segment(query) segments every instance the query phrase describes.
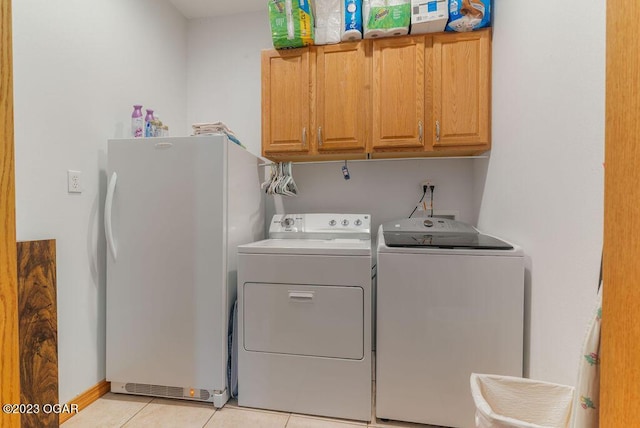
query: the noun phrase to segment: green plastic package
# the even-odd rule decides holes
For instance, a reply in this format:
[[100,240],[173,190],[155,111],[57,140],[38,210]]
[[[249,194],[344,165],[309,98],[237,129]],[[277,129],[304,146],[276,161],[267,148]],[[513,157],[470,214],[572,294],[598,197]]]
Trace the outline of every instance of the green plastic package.
[[314,30],[313,15],[311,12],[311,0],[269,0],[268,4],[273,44],[276,49],[294,48],[312,45],[314,38]]

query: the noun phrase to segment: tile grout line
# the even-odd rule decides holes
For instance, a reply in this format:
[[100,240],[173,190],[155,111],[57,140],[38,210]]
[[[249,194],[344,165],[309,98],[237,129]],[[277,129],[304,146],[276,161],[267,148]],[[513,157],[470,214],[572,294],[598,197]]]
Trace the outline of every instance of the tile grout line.
[[202,428],[204,428],[213,418],[218,411],[218,407],[217,409],[214,405],[214,411],[213,413],[207,420],[203,425]]
[[292,415],[292,413],[289,413],[286,421],[285,424],[284,428],[286,428],[289,422]]
[[120,428],[123,428],[127,424],[138,414],[152,402],[153,402],[154,399],[153,398],[148,402],[136,412],[122,424]]
[[345,426],[345,427],[360,427],[367,428],[370,424],[366,421],[345,419],[326,416],[306,414],[290,413],[289,418],[285,427],[286,428],[292,416],[296,416],[300,419],[307,419],[319,421],[323,422],[325,421]]

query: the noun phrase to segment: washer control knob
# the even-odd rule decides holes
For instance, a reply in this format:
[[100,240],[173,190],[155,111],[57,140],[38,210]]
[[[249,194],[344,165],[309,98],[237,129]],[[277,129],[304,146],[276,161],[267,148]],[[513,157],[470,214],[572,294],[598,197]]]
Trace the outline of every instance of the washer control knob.
[[341,223],[343,226],[347,226],[349,225],[349,221],[347,219],[343,219]]
[[333,219],[329,221],[329,225],[331,226],[335,226],[337,224],[336,220],[333,220]]
[[289,227],[293,225],[294,224],[294,220],[295,219],[288,217],[281,221],[281,225],[284,227]]
[[429,228],[432,227],[433,227],[433,221],[429,220],[425,220],[423,224],[424,224],[424,226]]
[[354,223],[356,227],[357,226],[361,226],[362,225],[362,221],[360,219],[356,219]]

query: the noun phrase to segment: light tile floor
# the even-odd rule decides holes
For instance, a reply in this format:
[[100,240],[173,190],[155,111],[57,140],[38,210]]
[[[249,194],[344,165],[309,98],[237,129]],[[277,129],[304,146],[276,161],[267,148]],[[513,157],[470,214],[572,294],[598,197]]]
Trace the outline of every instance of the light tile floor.
[[373,418],[369,424],[364,422],[311,416],[239,407],[236,400],[231,400],[221,409],[215,409],[211,404],[186,401],[108,393],[70,419],[60,427],[65,428],[113,428],[120,427],[131,428],[135,427],[200,428],[342,428],[370,427],[401,428],[433,427],[429,425],[423,425],[392,421],[384,422]]

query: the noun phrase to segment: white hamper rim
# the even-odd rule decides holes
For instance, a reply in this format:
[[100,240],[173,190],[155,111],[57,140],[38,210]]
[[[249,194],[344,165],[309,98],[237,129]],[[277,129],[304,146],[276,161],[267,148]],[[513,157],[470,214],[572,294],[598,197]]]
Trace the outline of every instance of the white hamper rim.
[[[526,428],[541,428],[567,426],[570,419],[574,391],[573,387],[554,383],[538,381],[520,377],[480,374],[472,373],[470,379],[471,393],[477,410],[476,419],[477,426],[483,428],[505,428],[509,427]],[[523,397],[528,396],[527,391],[536,390],[544,393],[544,397],[548,398],[554,405],[541,406],[545,411],[546,415],[539,412],[532,413],[531,409],[535,411],[537,406],[533,405],[527,409],[523,409],[523,418],[536,420],[543,419],[545,423],[556,422],[549,425],[541,425],[501,414],[505,410],[509,413],[515,413],[508,411],[513,409],[494,409],[486,398],[487,387],[491,384],[494,388],[501,384],[505,386],[510,384],[512,389],[522,389]],[[510,392],[506,390],[495,393],[497,394]],[[513,400],[501,400],[505,402],[513,402]],[[548,397],[554,397],[553,401]],[[479,416],[484,417],[481,421]]]

